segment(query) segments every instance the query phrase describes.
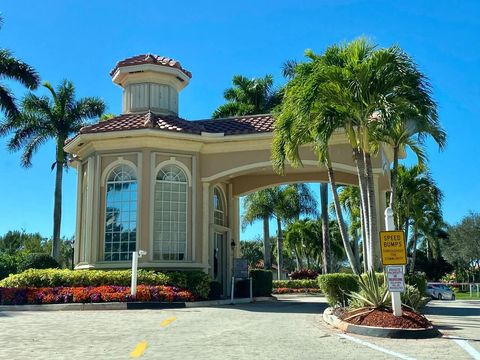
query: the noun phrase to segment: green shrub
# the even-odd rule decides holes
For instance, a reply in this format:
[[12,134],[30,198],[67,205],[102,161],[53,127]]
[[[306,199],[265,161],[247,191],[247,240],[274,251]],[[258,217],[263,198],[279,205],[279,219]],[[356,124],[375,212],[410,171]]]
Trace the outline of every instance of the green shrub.
[[419,290],[421,296],[425,296],[426,294],[427,285],[427,281],[425,273],[420,272],[416,272],[413,274],[405,274],[405,281],[406,283],[415,287]]
[[417,311],[420,311],[424,304],[421,293],[420,292],[415,286],[406,284],[405,289],[405,291],[401,293],[401,303]]
[[8,254],[0,254],[0,280],[5,278],[9,276],[10,274],[14,274],[17,273],[18,264],[18,260],[16,256]]
[[309,288],[311,289],[320,287],[317,280],[273,280],[273,287],[274,289],[278,288],[299,289]]
[[207,274],[202,271],[189,271],[182,274],[186,274],[186,288],[193,293],[197,295],[202,299],[208,299],[210,291],[210,282],[211,280],[208,274]]
[[273,288],[273,280],[272,272],[269,270],[254,269],[249,271],[252,278],[253,296],[257,297],[258,296],[271,296]]
[[59,264],[53,257],[48,254],[44,253],[29,253],[20,263],[18,269],[19,271],[23,271],[29,269],[51,269],[60,268]]
[[[86,286],[96,286],[109,285],[130,286],[131,280],[131,270],[114,270],[110,271],[98,270],[79,270],[57,269],[29,269],[19,274],[12,275],[0,281],[0,287],[29,287]],[[138,270],[137,284],[142,285],[170,285],[190,290],[192,293],[201,298],[208,298],[210,290],[210,280],[207,274],[200,271],[161,273],[150,270]]]
[[321,292],[326,296],[328,303],[332,306],[338,306],[340,305],[347,306],[349,298],[348,294],[355,292],[359,290],[359,288],[356,275],[343,273],[335,273],[331,274],[327,274],[319,275],[317,279]]

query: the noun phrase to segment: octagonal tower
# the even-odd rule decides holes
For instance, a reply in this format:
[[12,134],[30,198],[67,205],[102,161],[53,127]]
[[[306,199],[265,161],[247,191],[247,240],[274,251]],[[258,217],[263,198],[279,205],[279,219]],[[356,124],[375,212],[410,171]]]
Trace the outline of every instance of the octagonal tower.
[[122,113],[126,114],[133,113],[142,113],[148,111],[158,114],[173,115],[178,115],[178,94],[189,82],[192,76],[190,72],[183,68],[179,62],[170,58],[149,54],[144,54],[128,58],[117,63],[115,67],[110,73],[113,82],[123,88],[122,107]]

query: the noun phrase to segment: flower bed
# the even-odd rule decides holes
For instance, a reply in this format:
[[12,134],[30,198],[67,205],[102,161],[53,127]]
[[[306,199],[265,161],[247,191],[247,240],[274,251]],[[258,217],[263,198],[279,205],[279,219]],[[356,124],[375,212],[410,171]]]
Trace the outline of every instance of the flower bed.
[[121,286],[76,287],[58,287],[28,288],[0,288],[0,305],[39,304],[76,303],[122,302],[144,301],[167,302],[174,302],[195,301],[195,296],[189,291],[171,286],[160,286],[138,285],[136,297],[131,295],[129,287]]
[[320,289],[316,288],[289,288],[281,287],[279,288],[274,288],[273,290],[273,294],[285,294],[304,293],[316,294],[320,293]]

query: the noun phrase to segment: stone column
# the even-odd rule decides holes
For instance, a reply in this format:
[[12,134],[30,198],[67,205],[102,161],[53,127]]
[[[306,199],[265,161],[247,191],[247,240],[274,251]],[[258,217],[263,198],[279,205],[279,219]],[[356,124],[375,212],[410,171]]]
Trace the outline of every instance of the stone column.
[[93,156],[89,156],[87,163],[87,182],[86,207],[86,218],[82,221],[86,221],[86,226],[84,250],[84,262],[88,265],[92,265],[92,257],[91,259],[92,251],[93,222],[94,188],[95,162],[95,158]]
[[208,273],[210,269],[209,259],[210,239],[210,205],[211,201],[210,196],[210,183],[206,182],[203,182],[202,199],[202,251],[202,261],[204,272]]
[[81,233],[81,224],[84,219],[82,219],[82,206],[85,204],[82,204],[82,194],[83,182],[82,184],[83,176],[83,170],[82,163],[78,160],[76,171],[77,169],[77,193],[76,216],[76,228],[75,233],[74,256],[74,264],[78,264],[80,260],[80,256],[79,249],[80,251]]

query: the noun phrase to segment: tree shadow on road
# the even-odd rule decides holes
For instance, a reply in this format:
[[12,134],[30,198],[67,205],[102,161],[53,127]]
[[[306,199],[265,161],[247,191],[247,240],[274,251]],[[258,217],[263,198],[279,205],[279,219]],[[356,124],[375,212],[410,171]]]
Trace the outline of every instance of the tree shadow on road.
[[325,309],[329,306],[327,303],[302,299],[283,299],[276,301],[260,302],[248,304],[229,305],[228,307],[240,310],[253,312],[274,313],[286,313],[309,314],[322,314]]

